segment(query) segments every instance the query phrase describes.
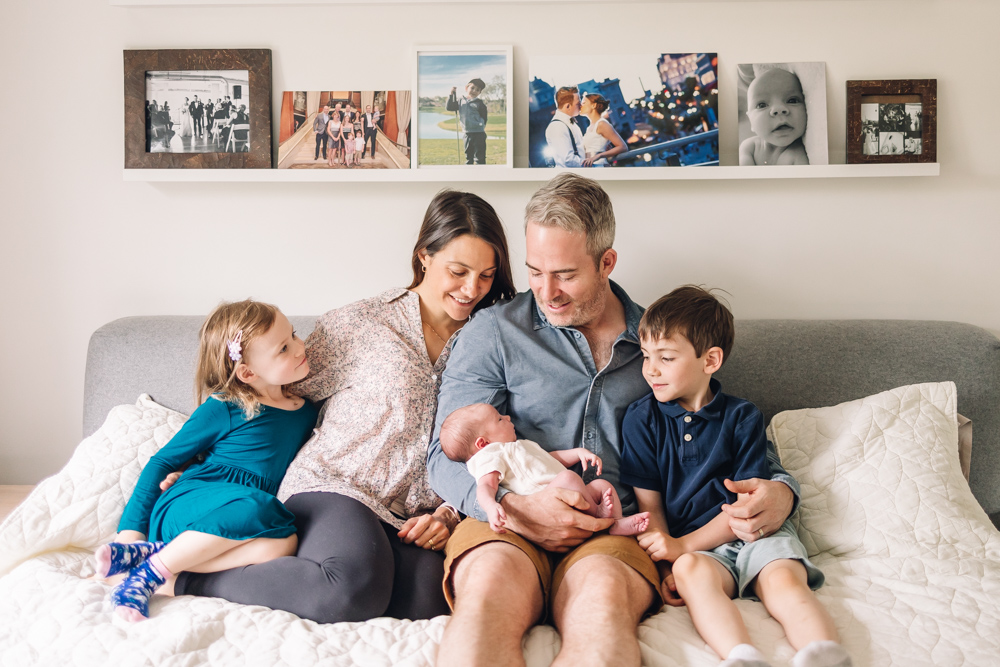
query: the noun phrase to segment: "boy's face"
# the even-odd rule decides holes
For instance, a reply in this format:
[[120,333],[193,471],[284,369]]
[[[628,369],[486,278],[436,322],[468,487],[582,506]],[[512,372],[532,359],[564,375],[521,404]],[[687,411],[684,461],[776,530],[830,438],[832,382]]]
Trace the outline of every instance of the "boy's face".
[[706,372],[707,354],[698,357],[693,346],[685,336],[676,333],[667,338],[641,339],[641,349],[643,357],[643,375],[653,392],[657,402],[677,401],[685,409],[707,389],[712,374]]
[[747,113],[752,129],[756,135],[768,143],[777,146],[787,146],[803,136],[806,128],[806,113],[804,97],[798,77],[791,73],[781,69],[775,68],[766,71],[754,79],[748,89],[748,109]]
[[509,416],[501,415],[493,406],[483,403],[476,411],[474,415],[476,420],[478,436],[486,439],[489,443],[500,442],[512,442],[517,440],[514,427]]
[[468,97],[471,98],[475,98],[479,96],[482,90],[473,83],[471,82],[467,84],[465,89]]

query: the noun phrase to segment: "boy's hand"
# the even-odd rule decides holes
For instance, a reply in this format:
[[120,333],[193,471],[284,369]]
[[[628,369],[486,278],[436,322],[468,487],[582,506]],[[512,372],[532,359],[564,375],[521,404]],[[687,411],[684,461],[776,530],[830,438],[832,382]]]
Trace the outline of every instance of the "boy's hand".
[[659,530],[648,530],[638,536],[638,543],[654,561],[665,561],[671,563],[686,551],[679,540],[672,538],[669,534]]
[[586,471],[588,464],[592,465],[595,469],[597,475],[600,475],[602,471],[602,462],[599,456],[584,448],[578,448],[577,452],[579,456],[583,471]]
[[452,87],[450,92],[451,94],[455,94],[457,90],[457,87]]
[[660,592],[665,604],[677,607],[686,605],[684,600],[679,596],[670,565],[665,562],[657,563],[659,574],[662,579],[660,586]]

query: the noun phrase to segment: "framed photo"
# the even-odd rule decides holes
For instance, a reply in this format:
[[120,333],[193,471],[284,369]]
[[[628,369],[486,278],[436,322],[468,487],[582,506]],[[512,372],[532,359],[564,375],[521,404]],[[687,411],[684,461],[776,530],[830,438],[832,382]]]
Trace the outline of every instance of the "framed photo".
[[847,81],[847,160],[849,164],[878,163],[936,162],[936,79],[917,80],[875,80]]
[[417,122],[412,124],[415,134],[411,142],[414,164],[417,168],[454,166],[497,167],[509,168],[513,166],[513,117],[511,112],[513,69],[512,46],[434,47],[418,48],[415,60],[412,113]]
[[200,49],[196,50],[124,50],[125,126],[125,168],[271,168],[271,51],[264,49],[219,50]]
[[826,105],[826,75],[824,62],[794,62],[745,64],[738,65],[738,106],[739,166],[814,165],[825,165],[829,163]]
[[532,58],[529,69],[529,166],[535,168],[557,167],[606,168],[661,166],[717,166],[719,161],[718,116],[718,61],[716,53],[651,53],[611,56],[607,55],[547,56]]
[[282,169],[410,169],[410,122],[412,107],[410,91],[360,90],[351,91],[331,90],[327,91],[284,91],[281,103],[277,168]]

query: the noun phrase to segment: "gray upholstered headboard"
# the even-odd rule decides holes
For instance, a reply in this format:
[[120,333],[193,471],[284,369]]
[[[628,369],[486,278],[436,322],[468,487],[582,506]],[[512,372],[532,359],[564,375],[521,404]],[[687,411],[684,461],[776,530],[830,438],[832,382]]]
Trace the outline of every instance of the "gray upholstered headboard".
[[[971,478],[972,491],[989,514],[1000,514],[1000,340],[987,331],[971,325],[947,322],[892,320],[737,320],[736,345],[719,376],[727,392],[753,400],[768,419],[781,410],[832,405],[907,384],[952,380],[958,387],[959,411],[973,421],[974,433]],[[194,407],[193,379],[200,316],[123,317],[100,328],[91,337],[87,363],[83,428],[86,436],[98,428],[113,405],[132,404],[141,393],[148,393],[162,405],[190,414]],[[314,317],[292,317],[293,324],[303,339],[312,329]]]

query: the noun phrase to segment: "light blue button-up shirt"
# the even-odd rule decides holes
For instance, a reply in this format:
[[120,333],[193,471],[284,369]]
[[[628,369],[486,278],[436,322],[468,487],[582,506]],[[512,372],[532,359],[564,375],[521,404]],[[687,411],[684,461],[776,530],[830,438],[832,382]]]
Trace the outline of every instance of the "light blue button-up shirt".
[[[602,369],[597,369],[586,337],[573,327],[554,326],[546,319],[529,290],[519,294],[512,300],[481,310],[462,328],[442,377],[434,434],[428,450],[428,473],[433,490],[463,513],[484,521],[488,518],[476,501],[476,481],[468,472],[464,463],[450,461],[441,449],[439,439],[440,425],[453,410],[475,403],[491,403],[500,413],[510,415],[518,437],[534,441],[548,451],[585,447],[602,458],[604,478],[616,487],[626,515],[637,510],[632,489],[620,485],[621,424],[628,405],[651,391],[642,374],[642,359],[637,330],[642,311],[615,282],[610,282],[611,290],[624,306],[626,328],[614,342],[610,362]],[[788,479],[797,497],[797,484],[779,468],[778,472]],[[588,468],[583,480],[593,481],[592,468]],[[498,498],[506,493],[501,488]]]

